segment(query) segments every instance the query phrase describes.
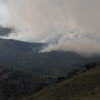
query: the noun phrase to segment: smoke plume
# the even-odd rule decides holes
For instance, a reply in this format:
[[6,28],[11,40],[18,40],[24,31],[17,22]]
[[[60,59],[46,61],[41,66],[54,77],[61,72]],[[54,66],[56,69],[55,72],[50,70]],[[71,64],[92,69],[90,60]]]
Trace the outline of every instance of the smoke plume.
[[43,52],[47,52],[55,50],[69,51],[74,51],[80,53],[87,53],[91,54],[96,53],[100,53],[100,28],[100,0],[0,0],[0,24],[5,27],[9,27],[14,29],[15,33],[13,33],[9,35],[8,39],[14,39],[32,42],[51,42],[52,44],[47,48],[43,50]]

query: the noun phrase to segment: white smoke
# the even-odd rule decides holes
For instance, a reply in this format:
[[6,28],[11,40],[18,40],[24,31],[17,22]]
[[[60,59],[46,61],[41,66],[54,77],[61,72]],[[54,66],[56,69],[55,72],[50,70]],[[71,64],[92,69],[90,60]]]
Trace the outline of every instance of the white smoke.
[[99,30],[100,24],[100,0],[19,0],[0,0],[0,9],[0,21],[3,26],[8,27],[14,28],[14,29],[16,33],[14,34],[10,34],[10,36],[6,38],[13,39],[22,40],[32,42],[48,42],[53,41],[53,44],[56,40],[57,44],[55,45],[51,45],[47,48],[42,51],[49,51],[47,52],[54,50],[75,51],[79,53],[91,53],[89,54],[95,53],[99,53],[100,51],[100,45],[99,47],[100,39],[100,28]]
[[0,24],[5,25],[3,24],[7,23],[9,14],[8,13],[6,6],[2,3],[0,3]]

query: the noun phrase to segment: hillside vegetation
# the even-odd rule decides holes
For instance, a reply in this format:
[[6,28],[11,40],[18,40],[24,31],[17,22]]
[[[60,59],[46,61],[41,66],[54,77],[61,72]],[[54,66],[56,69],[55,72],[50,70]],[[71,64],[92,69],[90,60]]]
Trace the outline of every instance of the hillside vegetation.
[[91,69],[89,67],[87,72],[86,69],[83,69],[77,73],[79,75],[76,75],[73,77],[69,79],[65,80],[62,82],[57,83],[45,89],[44,89],[41,91],[27,98],[22,99],[25,100],[100,100],[100,65],[96,65],[95,67]]
[[91,62],[95,60],[100,60],[100,57],[86,57],[88,58],[79,55],[79,54],[72,52],[63,52],[59,51],[51,52],[46,52],[44,53],[38,52],[46,46],[46,44],[40,43],[31,43],[19,41],[14,40],[10,40],[0,39],[0,64],[7,66],[11,66],[17,69],[32,75],[35,76],[53,76],[62,75],[66,75],[71,71],[81,68],[81,66],[87,63],[87,62]]
[[0,65],[0,100],[18,100],[24,97],[25,96],[31,95],[32,94],[36,92],[42,88],[43,88],[45,84],[40,81],[41,80],[35,79],[31,76],[21,72],[21,71],[14,70],[14,69],[9,67],[5,67]]
[[[30,74],[34,76],[44,76],[49,77],[47,76],[54,77],[60,75],[65,76],[63,75],[67,75],[70,72],[74,70],[79,69],[85,64],[89,62],[96,61],[100,60],[100,56],[84,57],[74,52],[69,51],[65,52],[60,51],[44,52],[40,52],[42,49],[47,47],[48,45],[48,43],[32,43],[21,41],[14,40],[10,40],[2,39],[0,37],[0,64],[4,65],[5,66],[11,66],[26,73]],[[4,35],[2,36],[8,35],[10,34],[12,30],[8,28],[6,28],[0,27],[0,36]]]

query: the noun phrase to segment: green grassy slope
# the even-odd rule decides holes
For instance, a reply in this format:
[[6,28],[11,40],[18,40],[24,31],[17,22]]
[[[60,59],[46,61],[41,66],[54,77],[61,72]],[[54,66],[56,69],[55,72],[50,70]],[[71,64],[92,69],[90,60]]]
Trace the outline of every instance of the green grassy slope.
[[25,100],[100,100],[100,66],[98,66],[90,70],[75,76],[74,77],[59,83],[57,83],[45,89],[44,89],[41,91],[27,98],[22,99]]

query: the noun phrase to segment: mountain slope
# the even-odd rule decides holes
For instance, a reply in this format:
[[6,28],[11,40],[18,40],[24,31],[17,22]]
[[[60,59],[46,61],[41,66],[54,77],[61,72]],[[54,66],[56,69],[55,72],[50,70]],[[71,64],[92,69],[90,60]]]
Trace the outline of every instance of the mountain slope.
[[36,76],[47,75],[51,76],[51,75],[55,76],[60,75],[64,75],[76,69],[81,68],[81,66],[87,63],[88,62],[92,62],[92,61],[100,59],[100,57],[88,57],[88,58],[80,56],[79,54],[72,52],[64,52],[58,51],[52,52],[40,53],[39,51],[44,48],[48,44],[40,43],[31,43],[19,41],[14,40],[10,40],[0,39],[0,64],[7,66],[11,66],[17,69]]
[[[64,52],[59,51],[47,52],[44,53],[39,51],[44,48],[49,44],[43,43],[30,43],[21,41],[13,40],[0,39],[0,64],[7,66],[11,66],[17,69],[32,75],[35,76],[54,76],[62,75],[62,76],[66,75],[70,72],[74,70],[79,69],[85,64],[89,62],[100,60],[100,56],[86,57],[81,56],[78,54],[74,52],[68,52],[70,51]],[[2,28],[1,26],[0,31],[0,33],[1,35],[8,34],[10,33],[11,29],[7,28]]]
[[85,72],[75,76],[69,79],[59,83],[57,83],[37,93],[27,98],[22,99],[25,100],[100,100],[100,65],[98,66],[96,66],[96,67],[89,70]]
[[40,81],[37,79],[33,78],[33,77],[21,72],[22,71],[14,70],[14,69],[9,67],[5,67],[0,65],[0,100],[19,100],[21,98],[25,96],[31,95],[32,93],[36,92],[42,88],[43,88],[44,84]]
[[12,30],[10,28],[6,28],[0,27],[0,36],[8,36],[11,32]]

